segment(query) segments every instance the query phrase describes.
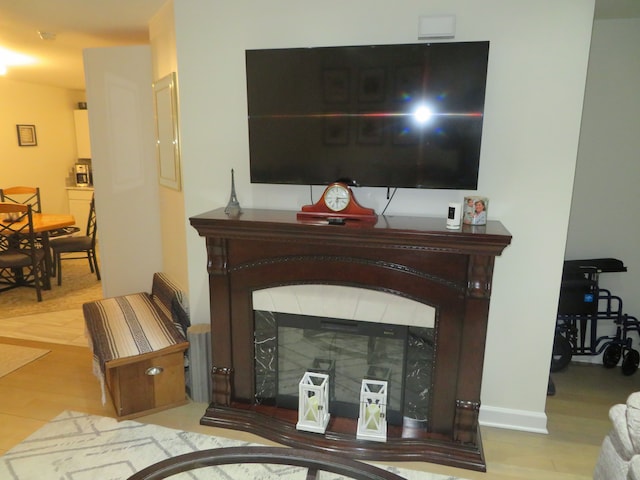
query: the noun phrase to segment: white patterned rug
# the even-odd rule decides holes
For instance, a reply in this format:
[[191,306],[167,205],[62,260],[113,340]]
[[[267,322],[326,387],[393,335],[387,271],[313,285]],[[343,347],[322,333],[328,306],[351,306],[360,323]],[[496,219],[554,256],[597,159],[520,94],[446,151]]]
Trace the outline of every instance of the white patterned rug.
[[[205,449],[249,445],[249,443],[129,421],[118,421],[114,419],[67,411],[57,417],[0,458],[0,479],[12,480],[123,480],[146,466],[176,455]],[[171,477],[172,479],[271,480],[294,480],[306,478],[306,470],[291,466],[255,464],[247,464],[238,466],[212,467],[196,472],[189,472]],[[452,477],[391,467],[384,467],[409,480],[463,480]],[[333,480],[341,477],[328,474],[324,478]]]

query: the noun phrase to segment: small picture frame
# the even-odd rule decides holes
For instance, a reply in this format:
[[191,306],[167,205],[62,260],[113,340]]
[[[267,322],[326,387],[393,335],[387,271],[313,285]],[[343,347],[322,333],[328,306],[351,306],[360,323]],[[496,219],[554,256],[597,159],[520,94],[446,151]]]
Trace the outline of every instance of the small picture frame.
[[349,142],[349,118],[345,115],[336,114],[338,115],[329,114],[325,116],[323,130],[324,130],[323,135],[324,144],[329,145],[347,145]]
[[18,144],[20,146],[37,146],[36,128],[35,125],[31,125],[17,124],[16,127],[17,128]]
[[328,69],[323,72],[323,89],[324,101],[327,103],[345,103],[349,101],[350,82],[348,69]]
[[359,91],[358,100],[361,102],[382,102],[385,98],[385,70],[382,68],[366,68],[360,71],[359,80]]
[[464,198],[463,217],[463,223],[469,225],[486,225],[489,205],[489,200],[487,197],[477,196],[468,196]]
[[383,118],[373,113],[360,113],[358,120],[358,143],[363,144],[374,144],[379,145],[383,144],[384,130],[384,125]]

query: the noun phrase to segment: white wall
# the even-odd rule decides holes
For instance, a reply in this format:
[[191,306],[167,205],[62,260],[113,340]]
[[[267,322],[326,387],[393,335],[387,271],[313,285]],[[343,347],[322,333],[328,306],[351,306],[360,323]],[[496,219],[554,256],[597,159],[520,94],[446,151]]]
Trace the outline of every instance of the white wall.
[[[56,213],[65,213],[69,211],[65,187],[70,171],[77,159],[73,113],[78,101],[84,101],[84,92],[14,81],[7,78],[0,78],[0,153],[0,188],[18,185],[36,186],[41,188],[41,199],[45,211]],[[36,125],[37,146],[18,146],[16,124]]]
[[[501,220],[514,236],[512,244],[496,262],[482,393],[482,422],[543,432],[546,427],[545,406],[550,354],[569,213],[594,5],[592,0],[517,2],[510,0],[436,0],[429,2],[414,0],[364,0],[315,2],[295,0],[261,2],[212,0],[195,4],[190,0],[175,0],[176,32],[180,85],[182,151],[186,215],[190,216],[225,205],[229,197],[230,169],[234,168],[239,201],[246,209],[254,206],[295,210],[309,201],[307,187],[250,185],[249,176],[244,59],[244,49],[261,48],[416,42],[419,15],[450,13],[457,14],[457,41],[484,40],[491,41],[480,176],[478,193],[491,198],[490,217]],[[209,322],[208,283],[204,240],[187,226],[190,297],[193,322]],[[461,199],[467,191],[400,190],[386,213],[444,217],[447,202]],[[385,202],[386,189],[358,189],[359,202],[379,210]]]
[[[640,19],[620,20],[597,20],[594,25],[586,89],[578,159],[566,250],[567,260],[610,257],[623,260],[629,271],[624,273],[605,273],[600,276],[600,286],[623,298],[623,311],[640,318],[640,298],[637,294],[640,284],[640,251],[637,246],[640,233],[640,189],[637,184],[640,179],[640,60]],[[614,334],[613,322],[599,322],[598,335]],[[635,333],[631,335],[635,349],[639,348],[638,337]],[[582,359],[600,362],[600,356]]]
[[[184,206],[184,191],[161,186],[159,187],[162,246],[163,271],[188,293],[188,265],[186,253],[186,235],[187,227]],[[154,82],[177,70],[176,46],[173,9],[173,1],[169,0],[152,19],[149,25],[149,32],[153,65],[153,78]]]

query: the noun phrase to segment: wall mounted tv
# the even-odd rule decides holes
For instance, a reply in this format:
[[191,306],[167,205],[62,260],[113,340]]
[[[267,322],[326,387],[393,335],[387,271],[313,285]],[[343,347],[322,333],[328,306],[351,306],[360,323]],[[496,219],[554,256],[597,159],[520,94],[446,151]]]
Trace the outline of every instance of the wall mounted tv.
[[489,41],[446,43],[246,50],[246,66],[251,183],[322,185],[341,179],[350,179],[361,186],[449,189],[477,189],[489,46]]

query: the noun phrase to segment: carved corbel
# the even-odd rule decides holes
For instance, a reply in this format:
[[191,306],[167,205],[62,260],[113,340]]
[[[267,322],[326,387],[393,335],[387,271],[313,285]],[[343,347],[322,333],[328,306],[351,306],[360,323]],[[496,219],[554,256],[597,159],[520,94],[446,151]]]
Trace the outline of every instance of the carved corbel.
[[222,238],[206,237],[206,244],[208,257],[207,262],[207,270],[209,274],[223,275],[227,274],[227,267],[228,263],[227,254],[227,240]]
[[467,295],[473,298],[489,299],[491,295],[491,281],[493,273],[494,257],[483,255],[471,255],[469,258],[468,272]]

